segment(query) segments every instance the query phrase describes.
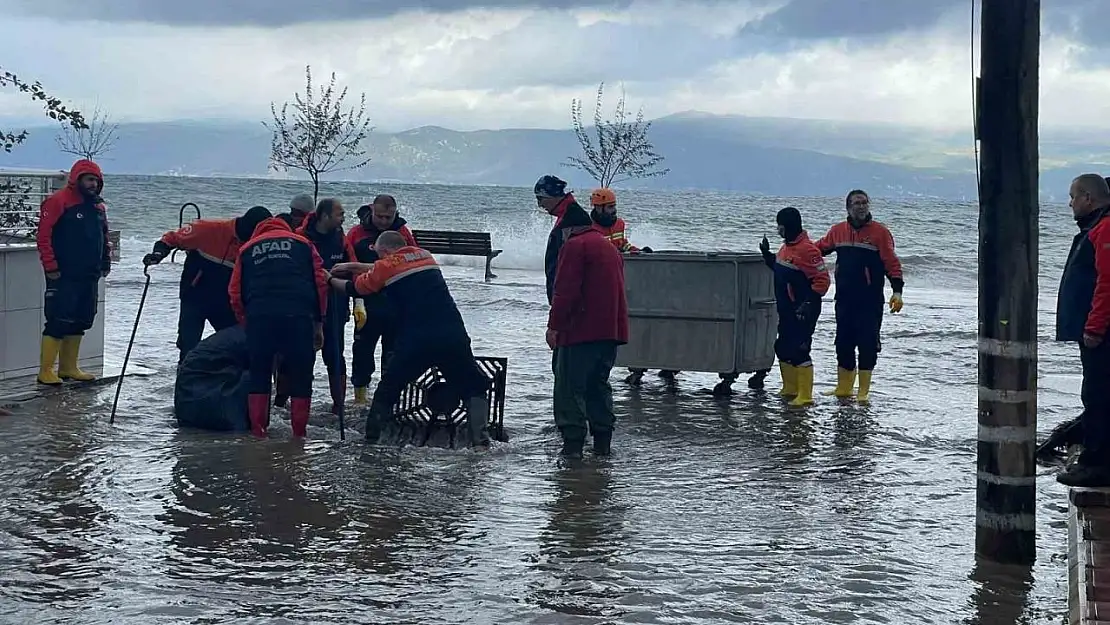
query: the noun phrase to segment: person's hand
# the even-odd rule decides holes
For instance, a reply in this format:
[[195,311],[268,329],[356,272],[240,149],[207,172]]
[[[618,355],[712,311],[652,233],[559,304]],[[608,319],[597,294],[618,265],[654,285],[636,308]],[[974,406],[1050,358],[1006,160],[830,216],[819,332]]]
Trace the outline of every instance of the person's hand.
[[765,255],[770,253],[770,242],[765,235],[759,245],[759,249],[761,253]]
[[546,341],[550,349],[555,349],[556,345],[557,337],[557,332],[553,329],[549,328],[546,332]]
[[316,323],[314,327],[314,349],[318,351],[322,349],[324,341],[323,323]]
[[809,313],[810,303],[808,300],[799,305],[795,310],[795,316],[798,321],[805,321]]
[[903,301],[901,293],[893,293],[890,298],[888,303],[889,307],[891,313],[898,313],[902,310],[903,306]]
[[50,280],[58,280],[61,275],[60,271],[56,271],[52,272],[47,272],[45,275],[46,278]]
[[362,299],[356,299],[353,309],[353,314],[355,321],[355,329],[360,330],[363,328],[367,320],[367,313]]
[[159,252],[153,252],[145,255],[142,260],[144,266],[149,266],[153,265],[158,264],[165,258],[165,255]]
[[1102,337],[1087,333],[1084,333],[1082,341],[1084,346],[1088,348],[1095,348],[1099,346],[1103,341],[1103,337]]

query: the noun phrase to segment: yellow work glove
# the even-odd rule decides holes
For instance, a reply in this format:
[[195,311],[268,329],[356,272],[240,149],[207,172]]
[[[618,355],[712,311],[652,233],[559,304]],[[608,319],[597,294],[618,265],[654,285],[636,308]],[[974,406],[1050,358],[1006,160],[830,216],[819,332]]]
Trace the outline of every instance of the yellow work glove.
[[890,298],[888,303],[889,307],[891,313],[898,313],[902,310],[903,306],[903,301],[902,297],[900,293],[893,293]]
[[362,299],[355,299],[353,312],[355,323],[355,330],[361,330],[367,321],[367,314],[364,303]]

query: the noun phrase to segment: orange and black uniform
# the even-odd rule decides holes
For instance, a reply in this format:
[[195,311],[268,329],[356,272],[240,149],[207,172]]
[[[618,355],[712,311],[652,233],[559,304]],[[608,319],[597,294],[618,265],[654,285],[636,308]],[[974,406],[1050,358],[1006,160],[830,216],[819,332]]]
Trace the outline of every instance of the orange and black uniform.
[[[1104,387],[1110,378],[1110,264],[1110,208],[1101,208],[1077,220],[1080,231],[1073,240],[1059,287],[1056,321],[1056,341],[1079,342],[1083,376],[1081,395],[1084,410],[1080,417],[1083,440],[1083,451],[1078,463],[1083,466],[1098,467],[1110,467],[1110,399]],[[1083,342],[1083,334],[1104,339],[1094,348],[1086,347]]]
[[394,351],[375,391],[367,426],[367,439],[376,440],[383,422],[398,400],[404,387],[432,367],[437,367],[457,396],[463,398],[484,397],[490,381],[476,364],[471,348],[471,343],[461,315],[433,256],[424,249],[406,246],[374,263],[372,270],[347,283],[347,294],[355,298],[381,293],[386,294],[397,313],[397,321]]
[[624,220],[619,217],[615,217],[609,225],[604,225],[605,219],[599,220],[599,216],[593,215],[594,228],[598,231],[613,244],[616,249],[622,253],[639,251],[639,248],[631,244],[626,237],[625,233],[626,227]]
[[67,186],[48,197],[41,205],[40,219],[37,234],[37,245],[43,270],[47,274],[56,272],[60,274],[56,279],[47,278],[44,302],[45,325],[43,335],[58,339],[70,336],[80,336],[93,325],[97,311],[99,279],[110,269],[110,247],[105,206],[99,195],[84,195],[77,186],[81,175],[92,174],[101,182],[98,191],[103,188],[103,176],[100,168],[93,161],[83,159],[75,162],[69,173]]
[[274,359],[280,354],[283,368],[289,379],[291,400],[290,411],[294,434],[301,435],[307,422],[312,384],[312,373],[315,362],[314,325],[324,319],[328,304],[327,279],[320,256],[309,240],[292,232],[282,219],[275,217],[263,221],[254,232],[254,236],[243,245],[235,264],[229,288],[231,305],[239,322],[245,324],[249,354],[250,384],[248,401],[253,429],[258,433],[264,432],[268,422],[269,399]]
[[236,234],[236,219],[198,220],[179,229],[165,233],[154,245],[153,253],[161,257],[167,256],[175,249],[186,250],[186,256],[181,276],[179,295],[180,299],[177,344],[181,360],[200,342],[206,321],[217,331],[236,324],[236,319],[227,294],[232,272],[242,242],[252,234],[247,232],[242,240]]
[[821,312],[822,298],[829,290],[830,280],[822,254],[809,238],[807,232],[802,231],[783,244],[774,256],[764,255],[765,263],[774,271],[776,304],[778,316],[778,334],[775,344],[776,356],[783,362],[795,367],[812,367],[811,356],[812,338]]
[[[324,339],[322,354],[328,374],[331,394],[333,403],[338,404],[344,400],[346,392],[346,364],[344,355],[343,328],[350,316],[349,299],[339,294],[329,292],[330,301],[324,323]],[[321,233],[316,229],[317,219],[316,213],[311,213],[296,232],[312,243],[321,258],[324,269],[329,270],[336,264],[356,261],[356,255],[349,241],[345,239],[342,228],[337,228],[328,233]]]
[[884,280],[889,279],[894,292],[901,294],[904,286],[901,264],[895,252],[893,236],[887,227],[868,216],[860,225],[848,220],[834,225],[815,245],[824,256],[836,252],[835,276],[836,350],[839,369],[851,371],[856,369],[856,350],[859,355],[858,369],[869,372],[874,369],[881,346],[880,334],[884,311]]
[[[382,346],[382,354],[381,359],[383,367],[393,347],[393,332],[391,328],[395,325],[394,316],[386,296],[381,294],[367,296],[364,300],[367,316],[367,320],[362,329],[356,329],[352,349],[352,385],[359,388],[368,386],[375,369],[374,356],[380,339]],[[378,255],[373,247],[382,231],[377,228],[367,219],[367,225],[359,224],[353,227],[347,234],[347,241],[352,247],[358,262],[372,263],[378,260]],[[399,214],[387,230],[395,231],[402,235],[408,245],[418,247],[415,239],[405,220]],[[359,208],[360,217],[372,208],[368,205]]]

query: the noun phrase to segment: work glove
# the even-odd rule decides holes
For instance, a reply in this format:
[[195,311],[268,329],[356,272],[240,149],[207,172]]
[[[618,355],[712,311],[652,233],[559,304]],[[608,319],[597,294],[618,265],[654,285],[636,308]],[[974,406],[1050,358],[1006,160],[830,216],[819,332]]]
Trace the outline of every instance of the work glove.
[[770,254],[770,245],[769,241],[765,235],[759,245],[759,250],[761,254],[766,255]]
[[145,255],[142,260],[144,266],[149,266],[159,264],[165,257],[165,255],[159,252],[152,252]]
[[367,320],[367,313],[363,299],[357,298],[354,301],[353,314],[355,322],[355,327],[356,331],[363,328]]
[[650,247],[646,246],[641,248],[640,247],[640,252],[649,254],[653,253],[653,249]]
[[901,293],[894,292],[891,296],[888,303],[889,307],[891,313],[898,313],[902,310],[903,306],[903,301]]

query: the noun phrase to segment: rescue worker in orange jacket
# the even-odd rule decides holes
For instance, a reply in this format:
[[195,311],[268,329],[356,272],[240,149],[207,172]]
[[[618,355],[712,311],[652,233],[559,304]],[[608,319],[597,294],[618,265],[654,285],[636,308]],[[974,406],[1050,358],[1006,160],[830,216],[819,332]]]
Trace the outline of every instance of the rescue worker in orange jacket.
[[893,236],[887,227],[872,218],[868,193],[858,189],[850,191],[846,197],[847,220],[832,226],[826,235],[814,243],[823,255],[837,254],[835,273],[836,348],[838,364],[838,382],[836,388],[825,394],[842,398],[851,397],[857,374],[857,349],[859,386],[856,398],[861,403],[868,403],[873,371],[881,348],[880,332],[883,317],[884,279],[889,279],[893,291],[888,303],[891,313],[900,312],[903,306],[902,294],[904,285],[901,264],[895,252]]
[[[78,365],[80,346],[85,332],[93,326],[97,312],[99,281],[111,271],[111,255],[105,205],[100,196],[103,186],[103,177],[100,167],[90,159],[76,161],[69,172],[67,185],[41,202],[37,246],[45,278],[44,308],[45,322],[41,341],[40,368],[37,378],[39,384],[60,385],[64,380],[91,381],[95,376],[80,369]],[[8,346],[0,346],[1,353]]]
[[769,242],[765,236],[760,245],[760,250],[768,267],[774,271],[775,294],[778,317],[778,334],[775,344],[783,385],[779,395],[791,398],[790,406],[805,406],[813,403],[812,394],[814,376],[811,355],[812,339],[821,310],[822,299],[831,284],[822,253],[811,241],[803,228],[801,215],[795,207],[786,207],[779,211],[776,217],[778,232],[784,241],[776,254],[771,254]]
[[405,387],[434,365],[440,371],[456,396],[464,400],[468,416],[468,428],[473,445],[481,447],[490,445],[487,430],[489,410],[486,394],[490,381],[475,362],[465,324],[435,259],[425,250],[407,245],[402,235],[394,231],[385,231],[378,237],[375,247],[381,259],[370,265],[355,263],[334,267],[337,275],[357,275],[353,280],[330,278],[333,287],[351,297],[362,297],[384,292],[398,312],[398,324],[394,351],[375,391],[367,418],[365,436],[368,443],[378,442],[384,424]]
[[630,243],[626,237],[626,226],[624,220],[617,215],[617,199],[614,192],[607,188],[598,188],[591,193],[591,203],[592,207],[591,216],[595,228],[600,232],[622,253],[642,251],[646,253],[652,253],[651,247],[638,248]]
[[177,340],[176,344],[179,350],[179,363],[200,342],[206,321],[216,331],[235,325],[236,319],[227,295],[232,272],[242,244],[250,238],[258,224],[272,216],[265,207],[255,206],[238,218],[198,220],[177,230],[167,232],[154,244],[152,252],[143,257],[143,263],[147,266],[158,264],[178,248],[187,252],[181,276],[179,294],[180,304]]
[[269,403],[274,360],[279,354],[290,384],[290,420],[294,436],[305,437],[309,415],[315,352],[323,343],[323,320],[328,308],[327,276],[320,256],[310,241],[292,231],[283,219],[276,217],[263,221],[256,229],[253,237],[242,246],[234,267],[229,287],[230,302],[238,321],[244,325],[247,334],[249,369],[248,412],[252,433],[264,437],[269,424]]
[[[325,198],[319,202],[314,212],[308,215],[303,224],[296,232],[311,242],[315,247],[322,260],[324,269],[329,271],[338,263],[352,262],[356,260],[355,252],[344,236],[342,225],[345,218],[344,208],[339,200],[334,198]],[[337,414],[346,397],[346,366],[343,337],[344,327],[350,316],[349,299],[338,294],[330,294],[331,299],[324,323],[324,341],[321,354],[327,370],[332,403],[331,413]],[[361,298],[355,298],[356,311],[364,310]],[[366,321],[363,313],[361,319]]]

